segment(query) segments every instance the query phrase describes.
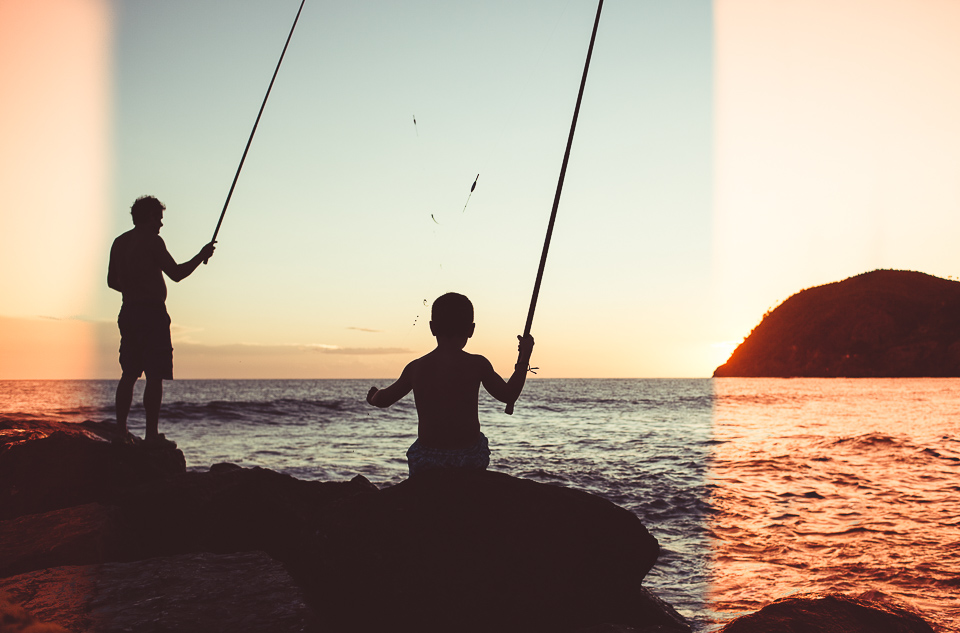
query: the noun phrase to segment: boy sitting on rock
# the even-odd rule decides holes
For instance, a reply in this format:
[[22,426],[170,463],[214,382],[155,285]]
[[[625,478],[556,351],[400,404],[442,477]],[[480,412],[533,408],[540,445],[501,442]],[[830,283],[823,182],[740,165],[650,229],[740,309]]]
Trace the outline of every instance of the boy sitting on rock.
[[479,386],[483,386],[490,395],[503,403],[511,403],[517,400],[523,388],[534,341],[531,335],[520,337],[518,360],[509,381],[504,381],[494,370],[490,362],[484,356],[467,353],[463,349],[475,330],[473,305],[466,296],[448,292],[433,303],[430,325],[431,332],[437,339],[437,347],[426,355],[411,362],[405,367],[397,381],[382,390],[372,386],[367,395],[368,403],[381,408],[389,407],[413,390],[418,416],[418,438],[407,452],[410,475],[427,470],[454,468],[483,470],[488,466],[490,453],[487,439],[480,430],[478,411]]

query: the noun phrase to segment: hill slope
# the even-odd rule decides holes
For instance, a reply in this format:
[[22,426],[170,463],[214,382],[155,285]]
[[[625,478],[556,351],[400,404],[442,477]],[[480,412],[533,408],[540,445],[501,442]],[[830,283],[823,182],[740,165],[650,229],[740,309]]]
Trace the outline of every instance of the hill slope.
[[837,282],[804,290],[790,297],[765,317],[724,364],[715,370],[714,377],[878,377],[960,376],[960,283],[910,271],[877,270]]

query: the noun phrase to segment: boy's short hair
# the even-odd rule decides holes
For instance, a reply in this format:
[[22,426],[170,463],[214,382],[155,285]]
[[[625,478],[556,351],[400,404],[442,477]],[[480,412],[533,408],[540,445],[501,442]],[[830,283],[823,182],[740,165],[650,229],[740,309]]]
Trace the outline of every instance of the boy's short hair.
[[141,196],[135,200],[131,208],[132,221],[135,226],[155,215],[161,215],[165,209],[165,205],[156,198],[152,196]]
[[469,336],[474,322],[474,311],[472,303],[466,296],[456,293],[450,292],[439,297],[433,302],[431,318],[433,333],[438,336]]

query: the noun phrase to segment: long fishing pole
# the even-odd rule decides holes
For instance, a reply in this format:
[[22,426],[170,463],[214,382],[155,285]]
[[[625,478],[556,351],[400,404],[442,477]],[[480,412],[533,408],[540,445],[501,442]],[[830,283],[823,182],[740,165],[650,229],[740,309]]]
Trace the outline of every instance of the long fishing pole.
[[[524,337],[530,334],[548,252],[556,217],[577,122],[595,41],[602,10],[603,0],[599,0],[598,7],[584,67],[583,73],[559,177],[538,270],[524,329]],[[508,415],[513,413],[515,403],[511,402],[506,405],[505,411]]]
[[[211,242],[215,242],[236,185],[246,157],[250,147],[269,96],[296,26],[306,0],[302,0],[289,34],[287,38],[278,62],[265,95],[243,153],[236,173],[227,196],[215,230]],[[204,264],[208,263],[205,259]]]

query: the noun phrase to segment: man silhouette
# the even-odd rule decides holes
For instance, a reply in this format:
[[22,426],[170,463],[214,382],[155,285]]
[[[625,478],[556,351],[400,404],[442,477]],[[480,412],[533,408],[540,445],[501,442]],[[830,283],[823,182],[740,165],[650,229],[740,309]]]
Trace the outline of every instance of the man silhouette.
[[133,397],[134,385],[142,374],[147,375],[143,400],[146,416],[145,441],[150,444],[176,447],[175,443],[158,433],[159,414],[162,400],[163,379],[173,379],[173,350],[170,332],[170,319],[165,308],[166,290],[163,273],[176,282],[187,277],[204,261],[213,255],[215,248],[213,242],[207,244],[189,261],[179,264],[172,258],[159,234],[165,207],[156,197],[142,196],[130,207],[134,228],[116,238],[111,248],[107,281],[109,287],[122,293],[122,307],[117,320],[121,336],[119,357],[122,373],[116,392],[117,442],[132,443],[134,438],[127,432],[127,420]]

